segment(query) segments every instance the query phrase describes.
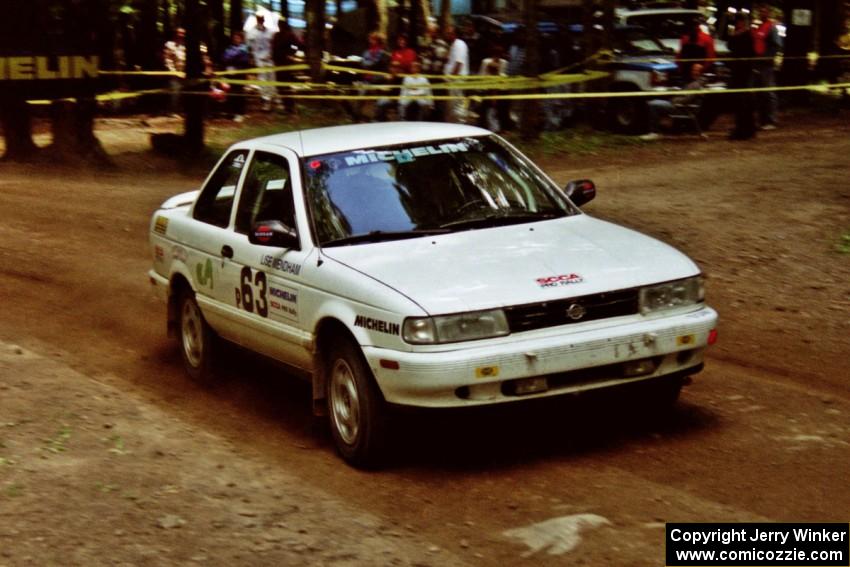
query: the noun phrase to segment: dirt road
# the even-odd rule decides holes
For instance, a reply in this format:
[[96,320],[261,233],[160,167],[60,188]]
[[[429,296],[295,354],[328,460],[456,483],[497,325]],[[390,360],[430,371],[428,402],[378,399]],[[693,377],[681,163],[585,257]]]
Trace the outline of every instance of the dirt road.
[[145,273],[150,264],[146,235],[150,212],[167,196],[196,186],[204,174],[198,169],[182,172],[159,158],[120,155],[115,173],[87,173],[50,166],[0,166],[0,565],[52,564],[369,565],[662,565],[665,521],[848,521],[850,466],[850,255],[836,249],[850,229],[850,127],[825,118],[807,126],[793,123],[750,144],[686,139],[597,156],[546,158],[543,165],[559,181],[592,176],[600,190],[588,213],[636,228],[678,246],[700,263],[708,278],[709,303],[721,313],[720,341],[672,416],[659,421],[605,396],[461,415],[436,413],[406,419],[394,466],[372,474],[349,469],[334,455],[328,435],[309,415],[309,389],[250,356],[230,350],[225,383],[209,392],[185,379],[175,347],[165,336],[163,307],[150,296]]

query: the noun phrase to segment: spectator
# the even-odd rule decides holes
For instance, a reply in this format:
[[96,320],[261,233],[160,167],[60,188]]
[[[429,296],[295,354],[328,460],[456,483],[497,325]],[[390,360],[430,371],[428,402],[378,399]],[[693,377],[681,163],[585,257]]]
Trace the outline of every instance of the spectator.
[[[178,113],[180,109],[180,93],[185,75],[186,56],[185,35],[185,28],[179,27],[175,30],[174,39],[165,43],[163,51],[163,57],[166,69],[169,71],[181,74],[178,76],[172,76],[169,81],[171,94],[170,109],[172,113]],[[208,54],[207,46],[201,42],[200,49],[206,75],[212,72],[212,64]]]
[[[398,102],[397,98],[400,93],[400,88],[391,88],[381,91],[387,95],[387,98],[382,98],[377,101],[374,116],[375,121],[385,121],[398,119],[397,113],[398,107]],[[402,80],[400,76],[401,68],[401,64],[396,61],[391,61],[389,65],[389,72],[390,76],[385,80],[385,84],[402,86]]]
[[[729,83],[729,87],[733,89],[748,89],[753,87],[753,67],[752,58],[755,56],[753,34],[750,28],[749,18],[746,13],[738,12],[735,18],[735,28],[727,43],[730,54],[733,59],[730,63],[731,71]],[[730,135],[731,140],[746,140],[754,137],[756,133],[755,116],[755,103],[753,93],[746,92],[727,95],[734,109],[735,115],[735,126]]]
[[[289,66],[296,63],[296,55],[301,47],[301,42],[288,22],[281,22],[279,32],[274,35],[272,50],[272,55],[275,66]],[[295,82],[296,73],[286,70],[276,72],[276,80],[279,82]],[[295,103],[293,98],[283,97],[282,102],[283,111],[290,113],[295,112]],[[279,87],[278,92],[290,93],[291,89],[288,87]]]
[[399,105],[399,113],[402,119],[410,121],[416,121],[426,119],[433,110],[434,104],[433,99],[421,97],[431,97],[432,93],[428,78],[421,74],[421,64],[418,60],[414,60],[411,67],[411,74],[405,77],[402,82],[401,97]]
[[[376,71],[383,72],[387,70],[389,60],[389,56],[385,50],[384,45],[384,37],[380,32],[374,31],[368,35],[368,46],[361,56],[361,68],[365,71]],[[358,95],[368,95],[372,93],[365,87],[372,83],[376,83],[381,82],[381,75],[364,74],[359,81],[353,83],[361,87],[358,91]],[[355,120],[362,120],[366,118],[364,110],[366,104],[363,100],[359,99],[352,102],[350,111]]]
[[[770,19],[770,6],[762,3],[758,8],[758,13],[762,23],[753,31],[754,50],[755,56],[760,58],[755,65],[755,85],[759,87],[776,88],[775,69],[775,57],[782,47],[776,24]],[[777,128],[778,96],[777,91],[758,92],[758,100],[759,122],[761,129],[770,130]]]
[[423,73],[434,75],[442,75],[448,57],[449,45],[444,39],[440,37],[438,27],[434,24],[429,24],[426,37],[421,48],[421,62]]
[[170,99],[169,110],[176,115],[180,110],[180,91],[182,87],[183,74],[185,73],[186,50],[185,43],[185,28],[179,27],[175,30],[173,40],[166,42],[164,47],[163,56],[166,69],[171,72],[182,74],[179,76],[171,76],[169,80]]
[[680,47],[677,56],[680,71],[684,84],[692,78],[691,67],[698,62],[705,70],[711,67],[716,56],[715,45],[713,37],[702,29],[702,22],[696,17],[692,22],[690,32],[680,37]]
[[[368,35],[368,46],[362,57],[362,66],[363,70],[380,71],[382,72],[387,70],[389,59],[388,55],[385,49],[385,41],[384,37],[380,32],[374,31]],[[366,75],[365,79],[369,82],[377,82],[377,76],[373,75]]]
[[404,35],[399,35],[396,41],[397,48],[392,52],[391,59],[392,62],[398,62],[402,73],[410,73],[412,63],[417,59],[417,55],[414,49],[407,46],[407,37]]
[[526,33],[524,28],[519,28],[515,33],[514,39],[509,48],[508,55],[508,76],[523,76],[525,71],[526,55]]
[[[222,62],[227,71],[242,70],[250,68],[251,62],[251,57],[247,47],[244,43],[244,32],[237,31],[232,34],[231,44],[225,50],[222,57]],[[228,98],[228,109],[234,122],[242,122],[245,114],[245,107],[244,88],[242,84],[232,84],[230,87],[230,94]],[[235,79],[244,79],[244,75],[237,75]]]
[[[692,105],[696,106],[702,103],[702,95],[684,95],[677,97],[673,97],[672,100],[664,99],[653,99],[648,102],[649,118],[649,132],[640,138],[649,141],[661,138],[659,132],[662,119],[671,115],[677,106]],[[695,63],[689,67],[691,74],[689,82],[684,87],[685,90],[701,90],[705,87],[703,72],[704,66],[700,63]]]
[[[509,109],[509,100],[492,100],[484,99],[479,107],[478,120],[478,126],[496,131],[510,130],[512,126]],[[491,48],[490,56],[482,60],[479,70],[479,75],[499,77],[507,77],[508,61],[503,58],[503,47],[495,42]],[[501,91],[491,91],[484,94],[495,94]]]
[[[246,41],[252,55],[255,67],[271,69],[274,64],[273,59],[272,44],[274,32],[265,25],[265,12],[257,12],[255,16],[256,20],[256,26],[247,32]],[[271,110],[273,101],[276,97],[276,86],[262,83],[259,87],[262,101],[262,110],[267,111]],[[275,78],[274,71],[265,70],[258,73],[258,80],[262,82],[273,82]]]
[[[469,53],[467,44],[457,36],[457,32],[453,26],[448,26],[446,33],[446,38],[450,43],[448,58],[444,68],[444,74],[448,76],[449,81],[455,81],[460,77],[469,75]],[[455,97],[450,103],[446,119],[453,122],[464,122],[466,117],[466,108],[462,90],[456,89],[450,89],[449,94]]]

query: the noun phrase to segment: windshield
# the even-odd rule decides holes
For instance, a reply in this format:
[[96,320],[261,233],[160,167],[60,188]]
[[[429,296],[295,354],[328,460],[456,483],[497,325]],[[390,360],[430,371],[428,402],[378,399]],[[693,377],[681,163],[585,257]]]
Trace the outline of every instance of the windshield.
[[576,212],[557,188],[523,159],[493,137],[473,137],[359,150],[304,158],[307,198],[319,245],[329,246],[381,240],[390,240],[555,218]]
[[615,49],[627,55],[643,55],[664,54],[666,51],[663,45],[654,37],[650,35],[644,30],[640,28],[627,28],[618,30],[614,36]]
[[627,25],[634,25],[643,27],[653,36],[660,38],[671,39],[678,39],[692,28],[694,20],[700,18],[700,14],[691,12],[672,12],[668,13],[646,14],[633,15],[627,18]]

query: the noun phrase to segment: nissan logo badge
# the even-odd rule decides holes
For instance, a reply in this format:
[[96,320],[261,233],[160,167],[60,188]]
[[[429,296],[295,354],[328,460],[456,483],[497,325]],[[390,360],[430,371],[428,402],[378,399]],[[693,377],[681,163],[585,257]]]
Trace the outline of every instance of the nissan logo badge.
[[577,321],[583,318],[586,313],[586,309],[581,305],[577,303],[572,303],[566,311],[566,315],[572,320]]

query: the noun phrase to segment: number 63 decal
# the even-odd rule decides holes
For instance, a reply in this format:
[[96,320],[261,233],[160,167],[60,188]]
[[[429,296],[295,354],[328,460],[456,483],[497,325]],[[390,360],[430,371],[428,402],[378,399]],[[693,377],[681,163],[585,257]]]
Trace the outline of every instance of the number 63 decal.
[[[254,272],[247,266],[242,268],[240,276],[240,287],[235,288],[236,306],[242,308],[246,311],[252,313],[256,310],[257,314],[263,317],[268,317],[267,286],[266,274],[261,271]],[[255,290],[258,299],[254,300]]]

